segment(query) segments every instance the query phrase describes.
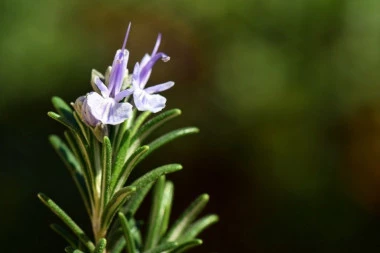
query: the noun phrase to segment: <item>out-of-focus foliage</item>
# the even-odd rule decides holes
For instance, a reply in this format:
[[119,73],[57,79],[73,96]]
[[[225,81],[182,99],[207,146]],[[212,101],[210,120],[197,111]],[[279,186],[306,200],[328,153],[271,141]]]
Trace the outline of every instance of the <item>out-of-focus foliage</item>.
[[[202,192],[211,193],[210,211],[220,214],[221,222],[205,234],[203,252],[364,252],[380,248],[379,240],[380,146],[380,0],[243,0],[233,1],[227,0],[139,1],[135,0],[91,1],[47,1],[5,0],[0,3],[0,128],[3,135],[1,142],[0,196],[1,202],[0,224],[1,238],[6,241],[4,252],[42,251],[53,252],[63,247],[47,228],[39,226],[47,219],[35,197],[37,190],[51,193],[73,216],[85,218],[76,206],[80,201],[73,187],[69,187],[69,177],[47,143],[46,136],[61,129],[47,119],[44,112],[50,109],[50,96],[59,95],[70,101],[89,90],[90,69],[110,64],[129,21],[133,24],[128,46],[131,53],[129,68],[152,47],[158,32],[163,33],[162,50],[171,56],[171,64],[160,64],[154,69],[152,83],[162,81],[170,75],[177,85],[166,93],[170,107],[182,107],[185,113],[181,125],[188,123],[201,127],[201,134],[180,148],[173,143],[164,154],[142,163],[141,174],[152,166],[173,161],[171,157],[177,157],[184,165],[183,172],[170,178],[177,183],[176,192],[185,201]],[[178,203],[173,214],[178,214],[188,202]],[[24,237],[25,243],[12,246],[12,240]]]

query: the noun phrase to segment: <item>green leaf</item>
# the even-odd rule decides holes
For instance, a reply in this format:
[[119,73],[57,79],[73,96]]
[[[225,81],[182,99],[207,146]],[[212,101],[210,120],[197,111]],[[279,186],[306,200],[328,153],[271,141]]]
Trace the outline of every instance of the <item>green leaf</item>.
[[[121,124],[118,127],[116,135],[112,143],[113,143],[114,147],[114,151],[117,153],[119,152],[119,148],[122,143],[126,140],[128,139],[130,132],[126,135],[126,131],[130,128],[134,120],[134,113],[131,114],[133,115]],[[125,154],[127,153],[126,151]],[[127,138],[125,138],[126,136]]]
[[120,208],[131,195],[136,191],[136,187],[132,186],[128,186],[128,187],[123,188],[117,192],[116,192],[107,205],[104,210],[102,217],[102,229],[105,230],[107,229],[112,221],[113,216],[118,212]]
[[153,201],[149,218],[147,234],[145,242],[144,250],[148,250],[156,246],[160,238],[161,227],[165,209],[163,205],[163,200],[165,184],[165,176],[161,176],[156,182],[153,191]]
[[75,238],[72,234],[62,227],[60,225],[56,224],[51,224],[50,226],[52,230],[56,232],[58,234],[70,244],[70,246],[75,247],[79,246],[78,245],[78,241],[77,238]]
[[[77,159],[63,141],[56,135],[52,135],[48,138],[51,144],[55,150],[64,162],[70,173],[80,193],[83,200],[88,214],[91,214],[90,205],[91,200],[89,194],[89,189],[91,189],[89,183],[87,179],[88,175],[83,175],[81,166]],[[87,188],[83,185],[86,184]]]
[[67,246],[66,248],[65,246],[65,252],[68,253],[73,253],[75,249],[71,246]]
[[177,109],[172,109],[161,113],[147,122],[139,129],[137,133],[134,137],[132,143],[137,140],[141,143],[146,137],[160,126],[171,119],[175,118],[181,114],[181,110]]
[[115,172],[112,178],[111,185],[112,193],[116,188],[116,190],[121,188],[124,185],[135,166],[137,162],[140,158],[143,155],[149,150],[149,146],[143,146],[139,148],[129,157],[129,158],[125,164],[120,170],[116,171],[115,169]]
[[125,244],[127,252],[128,253],[138,253],[138,252],[136,248],[135,243],[133,239],[131,228],[130,229],[129,223],[123,213],[119,212],[119,220],[121,224],[122,230],[123,228],[123,233],[125,240]]
[[98,242],[95,248],[94,253],[103,253],[106,247],[107,241],[105,238],[101,238]]
[[39,192],[38,196],[41,201],[55,214],[66,224],[85,246],[86,246],[92,253],[95,248],[94,244],[93,243],[85,233],[61,208],[52,200],[45,195]]
[[103,160],[102,168],[102,173],[101,192],[100,190],[101,196],[101,206],[104,207],[108,202],[110,195],[110,186],[112,167],[112,145],[108,137],[106,136],[105,136],[103,141],[102,148],[102,162]]
[[168,242],[161,244],[154,248],[146,251],[143,252],[145,253],[160,253],[171,250],[178,246],[178,243],[176,242]]
[[174,190],[174,186],[172,182],[171,181],[167,181],[165,184],[164,193],[163,191],[162,205],[164,209],[164,215],[162,219],[161,229],[160,233],[160,237],[164,235],[167,230],[170,218],[172,204],[173,200]]
[[217,215],[209,215],[200,219],[193,224],[181,235],[180,240],[182,241],[186,241],[192,239],[193,239],[206,228],[217,222],[219,219]]
[[[122,237],[117,241],[116,242],[110,252],[113,253],[120,253],[124,250],[126,243],[125,239]],[[127,253],[129,253],[128,251]]]
[[136,118],[136,120],[132,126],[131,131],[131,136],[134,136],[140,127],[144,122],[146,119],[151,113],[150,111],[146,111],[142,113]]
[[143,159],[155,150],[162,146],[179,137],[191,134],[198,133],[200,129],[193,127],[189,127],[185,128],[179,129],[168,133],[160,137],[152,142],[148,144],[149,148],[149,151],[144,154],[138,161],[137,163],[141,162]]
[[52,103],[54,107],[60,115],[68,121],[73,125],[76,126],[76,122],[74,117],[72,108],[62,99],[59,97],[55,96],[53,97],[52,98]]
[[78,249],[76,249],[72,252],[75,253],[84,253],[84,252]]
[[75,156],[72,153],[66,145],[59,137],[55,135],[52,135],[48,137],[51,144],[55,150],[64,162],[71,172],[75,172],[81,174],[82,172],[81,167]]
[[207,194],[203,194],[193,201],[190,205],[179,217],[171,228],[163,239],[163,241],[172,241],[177,240],[182,233],[187,227],[192,222],[193,222],[209,201],[209,195]]
[[138,188],[135,194],[129,199],[127,201],[123,208],[123,212],[126,213],[126,214],[129,219],[134,216],[141,204],[147,194],[153,185],[153,182],[151,182],[139,188]]
[[169,173],[173,173],[174,172],[182,169],[182,166],[179,164],[168,164],[170,165],[165,165],[157,168],[145,174],[133,182],[131,185],[134,186],[139,189],[141,187],[143,187],[148,184],[157,180],[160,176],[165,175]]
[[79,127],[80,131],[81,132],[77,132],[78,136],[82,139],[83,139],[82,141],[87,144],[89,143],[90,130],[82,121],[79,115],[78,115],[74,110],[73,115]]
[[79,132],[77,126],[72,123],[74,122],[71,122],[67,119],[60,115],[54,112],[48,112],[48,114],[47,115],[53,119],[67,127],[71,130],[75,132]]
[[198,239],[194,239],[183,243],[179,245],[174,249],[169,253],[182,253],[194,247],[201,245],[203,242],[202,240]]
[[129,152],[129,146],[130,130],[127,129],[124,133],[120,143],[120,149],[117,150],[115,154],[117,156],[115,157],[114,174],[113,172],[114,177],[118,178],[118,174],[120,174],[120,172],[127,158],[127,156]]

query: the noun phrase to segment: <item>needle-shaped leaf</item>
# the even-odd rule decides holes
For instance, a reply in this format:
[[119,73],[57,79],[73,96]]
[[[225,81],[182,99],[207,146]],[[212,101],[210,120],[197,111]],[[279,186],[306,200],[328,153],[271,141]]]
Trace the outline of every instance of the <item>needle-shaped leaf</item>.
[[57,224],[51,224],[50,226],[52,230],[56,232],[58,234],[69,243],[71,247],[75,247],[78,246],[78,239],[74,237],[71,233],[59,225]]
[[71,246],[66,246],[68,247],[64,247],[66,248],[64,249],[66,253],[73,253],[75,249]]
[[48,116],[60,123],[67,127],[71,130],[75,132],[79,132],[77,126],[72,123],[74,122],[71,122],[67,119],[60,115],[54,112],[48,112]]
[[163,191],[162,205],[164,209],[164,215],[162,219],[160,235],[160,237],[164,235],[167,230],[170,218],[172,204],[173,200],[174,190],[174,185],[171,181],[167,181],[165,184],[164,193]]
[[80,131],[78,134],[83,139],[82,141],[87,144],[89,143],[90,129],[86,126],[85,125],[82,121],[79,116],[76,112],[73,112],[73,115],[79,127]]
[[121,139],[119,146],[121,148],[117,148],[117,150],[115,153],[115,163],[113,171],[114,171],[113,175],[119,175],[122,168],[130,152],[129,149],[130,135],[131,133],[129,129],[128,129],[123,133],[123,137]]
[[136,253],[138,252],[136,248],[135,243],[133,239],[131,228],[130,229],[129,223],[123,213],[119,212],[119,219],[123,232],[123,233],[125,240],[125,244],[127,252],[128,253]]
[[203,242],[202,240],[198,239],[192,239],[194,240],[187,241],[183,243],[182,243],[172,250],[170,253],[182,253],[194,247],[201,245]]
[[92,253],[94,249],[95,249],[95,247],[93,243],[85,233],[61,208],[52,200],[45,195],[39,192],[38,196],[41,201],[59,218],[65,223],[80,240]]
[[105,249],[107,244],[107,240],[105,238],[101,238],[98,242],[95,248],[94,253],[103,253]]
[[153,185],[154,182],[151,182],[144,185],[145,186],[140,186],[134,195],[129,199],[127,201],[123,208],[123,213],[126,213],[127,217],[130,218],[134,216],[141,204],[147,194]]
[[178,243],[176,242],[168,242],[161,244],[154,248],[146,251],[143,252],[145,253],[160,253],[172,250],[173,249],[178,246]]
[[51,135],[49,138],[50,143],[66,165],[80,193],[85,205],[86,209],[89,214],[91,213],[90,208],[90,202],[91,202],[88,190],[90,186],[87,180],[88,175],[83,175],[81,166],[77,159],[63,141],[59,137],[55,135]]
[[148,184],[157,180],[160,176],[175,172],[182,169],[182,166],[179,164],[168,164],[170,165],[165,165],[157,168],[145,174],[133,182],[131,185],[137,187],[138,189],[141,187],[143,187]]
[[140,127],[149,116],[152,113],[148,111],[144,111],[146,112],[141,113],[136,119],[134,123],[131,128],[131,136],[134,136]]
[[105,230],[107,229],[112,221],[112,219],[117,212],[118,212],[120,208],[131,195],[136,191],[136,187],[132,186],[128,186],[128,187],[123,188],[114,194],[105,208],[102,217],[102,229]]
[[148,144],[149,148],[149,151],[144,154],[137,162],[138,163],[140,162],[151,153],[160,147],[164,145],[177,138],[191,134],[198,133],[199,129],[195,127],[188,127],[176,130],[175,130],[164,135],[158,138],[152,142]]
[[102,162],[103,160],[102,169],[102,173],[101,192],[100,190],[101,198],[101,205],[102,207],[107,204],[110,196],[110,187],[112,164],[112,145],[108,137],[106,136],[105,135],[102,145]]
[[165,184],[165,176],[161,176],[156,182],[153,191],[153,198],[151,210],[148,223],[147,235],[145,241],[144,250],[148,250],[154,248],[157,244],[160,238],[160,234],[162,222],[164,215],[165,209],[163,204],[163,200]]
[[163,241],[172,241],[177,240],[184,230],[193,222],[209,201],[209,195],[207,194],[203,194],[193,201],[190,205],[180,216],[175,222],[174,224],[168,232],[163,239]]
[[73,111],[71,107],[63,100],[59,97],[56,96],[52,97],[52,103],[54,107],[60,115],[68,121],[73,125],[76,126],[77,124],[73,115]]
[[206,228],[217,222],[218,220],[219,219],[217,215],[215,215],[211,214],[213,215],[208,215],[202,218],[195,222],[181,235],[179,239],[183,242],[193,239]]
[[59,137],[55,135],[51,135],[49,138],[50,143],[69,169],[71,171],[81,174],[81,168],[79,163],[68,147],[66,145]]
[[149,146],[143,146],[139,148],[132,154],[124,165],[124,166],[119,169],[121,170],[116,171],[116,169],[112,178],[111,185],[112,192],[116,189],[120,189],[124,184],[127,180],[130,174],[134,168],[140,158],[141,157],[149,150]]
[[[117,240],[113,247],[110,251],[112,253],[120,253],[124,250],[126,245],[126,241],[125,241],[124,237],[120,237],[119,240]],[[128,251],[127,253],[129,253]]]
[[166,122],[180,115],[181,114],[181,110],[177,109],[172,109],[161,113],[147,122],[141,127],[133,138],[132,142],[137,141],[141,142],[151,133]]

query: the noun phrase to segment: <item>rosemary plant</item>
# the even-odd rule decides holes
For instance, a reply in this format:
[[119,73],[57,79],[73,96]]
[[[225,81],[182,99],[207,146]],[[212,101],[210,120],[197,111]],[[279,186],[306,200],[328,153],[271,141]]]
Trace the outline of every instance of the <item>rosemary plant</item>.
[[[108,68],[104,76],[96,70],[92,70],[91,83],[93,91],[79,98],[70,106],[58,97],[53,97],[52,102],[56,111],[47,113],[51,117],[68,128],[64,133],[64,140],[55,135],[50,136],[50,142],[67,167],[80,194],[91,223],[93,236],[87,235],[61,207],[43,193],[38,194],[39,199],[66,225],[51,224],[51,228],[66,240],[69,246],[65,248],[65,252],[116,253],[124,252],[131,253],[151,253],[168,252],[175,253],[184,252],[203,243],[197,237],[204,229],[219,220],[216,215],[209,215],[196,219],[210,198],[207,194],[200,195],[172,224],[170,217],[174,187],[172,182],[167,180],[165,175],[181,170],[182,166],[178,164],[169,164],[154,169],[132,182],[128,180],[135,167],[151,153],[166,144],[180,137],[198,132],[198,128],[190,127],[174,130],[146,144],[146,138],[160,126],[181,114],[179,109],[168,110],[150,118],[150,114],[160,112],[165,106],[167,99],[157,93],[173,87],[174,82],[168,82],[146,88],[153,66],[159,60],[168,61],[169,57],[161,52],[157,52],[161,38],[160,34],[151,55],[146,54],[140,62],[136,63],[132,74],[128,75],[127,64],[129,53],[125,48],[130,28],[130,24],[122,48],[117,51],[112,66]],[[135,216],[142,202],[151,189],[153,198],[148,221],[142,224]]]

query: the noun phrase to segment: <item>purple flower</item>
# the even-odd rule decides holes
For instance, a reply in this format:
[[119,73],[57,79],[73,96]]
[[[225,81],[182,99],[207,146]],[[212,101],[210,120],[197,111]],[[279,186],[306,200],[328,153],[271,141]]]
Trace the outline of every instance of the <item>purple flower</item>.
[[160,84],[144,89],[150,77],[154,65],[160,58],[165,62],[169,61],[170,57],[165,54],[161,52],[157,53],[161,40],[161,34],[159,34],[154,48],[151,55],[147,54],[143,57],[140,63],[136,63],[133,73],[132,78],[132,88],[128,90],[133,91],[133,96],[135,105],[139,111],[150,111],[154,113],[162,110],[165,106],[166,98],[162,96],[154,93],[160,92],[171,88],[175,83],[171,81]]
[[100,78],[96,77],[94,81],[101,94],[94,92],[89,92],[85,98],[80,99],[80,103],[82,103],[81,109],[82,119],[88,124],[95,127],[98,123],[116,125],[121,123],[131,116],[132,110],[132,104],[125,102],[121,102],[124,98],[133,92],[129,90],[125,90],[121,91],[123,81],[127,74],[127,65],[129,53],[125,48],[129,33],[131,24],[129,24],[122,48],[123,49],[117,50],[112,66],[109,79],[108,87],[104,84]]

